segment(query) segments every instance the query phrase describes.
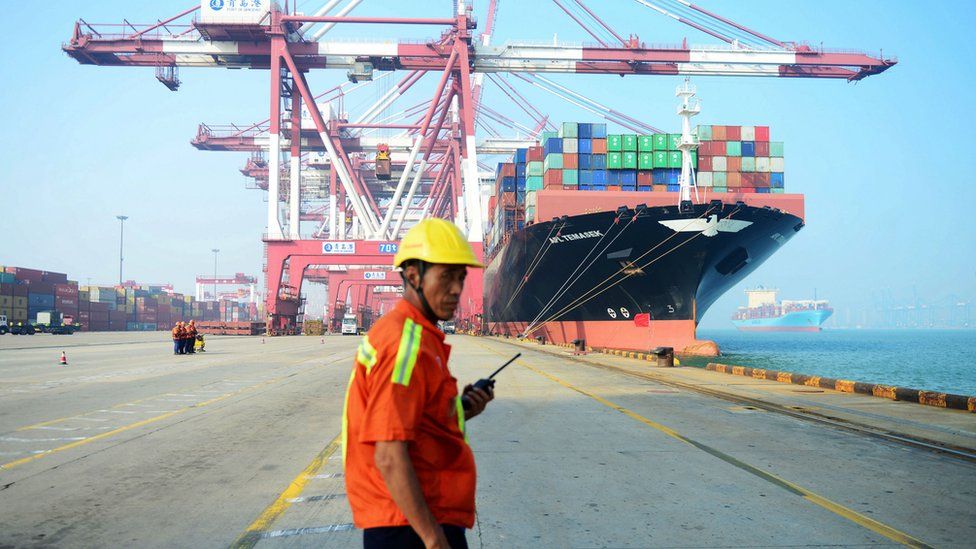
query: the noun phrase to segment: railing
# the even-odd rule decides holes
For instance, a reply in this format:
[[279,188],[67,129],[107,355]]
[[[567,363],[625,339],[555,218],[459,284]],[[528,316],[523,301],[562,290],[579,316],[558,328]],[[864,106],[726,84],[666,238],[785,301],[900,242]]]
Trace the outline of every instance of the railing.
[[216,125],[200,124],[200,128],[198,133],[211,138],[232,138],[255,137],[265,135],[268,133],[270,125],[266,122],[247,126],[239,126],[234,124]]

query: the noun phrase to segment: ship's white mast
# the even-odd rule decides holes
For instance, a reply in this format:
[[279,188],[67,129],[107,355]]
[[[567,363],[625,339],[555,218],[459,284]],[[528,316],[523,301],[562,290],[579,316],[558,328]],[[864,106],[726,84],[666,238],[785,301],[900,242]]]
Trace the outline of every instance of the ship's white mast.
[[694,170],[692,166],[692,151],[697,149],[699,144],[698,137],[691,132],[691,117],[698,115],[701,107],[700,100],[696,99],[692,100],[696,93],[696,87],[686,78],[684,83],[676,88],[676,96],[681,98],[681,103],[678,107],[677,113],[682,119],[682,129],[681,140],[678,147],[682,154],[682,166],[679,181],[680,188],[679,197],[679,206],[683,203],[690,202],[693,189],[696,201],[700,200]]

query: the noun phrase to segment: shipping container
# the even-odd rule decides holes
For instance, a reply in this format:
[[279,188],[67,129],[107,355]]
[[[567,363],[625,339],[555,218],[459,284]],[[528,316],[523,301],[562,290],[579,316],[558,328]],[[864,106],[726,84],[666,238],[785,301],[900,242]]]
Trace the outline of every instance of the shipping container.
[[746,157],[752,157],[756,156],[755,149],[755,141],[745,141],[745,140],[741,142],[741,156]]
[[768,157],[770,149],[769,148],[769,142],[756,141],[754,142],[755,154],[753,154],[757,157]]
[[707,172],[713,170],[712,159],[714,157],[708,156],[703,156],[698,158],[697,165],[698,170]]
[[611,134],[607,136],[606,146],[608,154],[610,152],[622,152],[622,136],[618,134]]
[[716,156],[712,158],[712,170],[716,172],[724,172],[728,171],[728,164],[726,156]]
[[592,154],[592,140],[589,138],[582,138],[582,137],[578,139],[578,146],[577,146],[579,154]]
[[766,157],[759,157],[755,159],[755,171],[762,172],[771,172],[771,165],[770,158]]
[[706,172],[698,171],[696,181],[697,186],[706,187],[713,187],[713,176],[712,172]]
[[681,142],[681,134],[668,134],[668,151],[675,151],[679,150],[679,146]]
[[586,154],[580,153],[578,156],[578,170],[589,170],[593,169],[591,163],[591,154]]
[[755,172],[757,168],[757,160],[763,160],[750,156],[744,156],[740,158],[741,162],[741,172]]
[[563,122],[560,128],[559,133],[559,137],[566,138],[574,138],[578,137],[578,124],[574,122]]
[[562,141],[562,153],[571,153],[576,154],[579,152],[578,147],[578,138],[564,138]]
[[726,172],[742,172],[742,158],[738,157],[728,156],[727,159],[727,165]]
[[622,152],[637,152],[637,135],[633,134],[623,134],[622,137]]
[[654,149],[654,139],[653,135],[639,135],[638,138],[638,152],[644,153],[645,152],[652,152]]
[[578,170],[563,170],[562,178],[562,182],[564,186],[569,185],[579,185]]
[[755,126],[755,136],[754,140],[758,142],[770,142],[770,131],[768,126]]
[[726,126],[716,125],[711,126],[712,136],[712,141],[717,142],[721,142],[726,140],[726,136],[727,134],[726,130]]
[[663,134],[659,133],[657,134],[653,134],[652,139],[652,147],[654,151],[667,151],[669,144],[668,138],[668,134]]
[[601,139],[593,138],[592,141],[592,146],[591,146],[593,154],[600,154],[605,155],[607,152],[607,144],[605,138],[599,138]]
[[740,134],[740,139],[745,142],[746,141],[755,141],[755,126],[741,126]]
[[738,157],[742,155],[741,145],[741,141],[727,141],[725,154],[729,157]]
[[[563,140],[560,138],[550,138],[544,141],[543,154],[547,155],[555,153],[561,153],[565,152],[563,149]],[[504,173],[501,175],[509,175]]]
[[784,142],[769,142],[770,151],[769,154],[770,157],[784,157]]
[[638,155],[638,170],[650,170],[655,167],[654,163],[654,159],[655,155],[653,152],[640,152]]
[[638,166],[637,165],[637,152],[623,152],[621,162],[623,169],[631,169],[636,170]]
[[727,187],[727,172],[721,171],[713,172],[713,187]]
[[578,169],[578,154],[564,153],[562,155],[563,169]]
[[711,141],[713,139],[712,130],[712,126],[708,125],[700,125],[695,130],[699,139],[703,142],[707,141]]
[[668,151],[668,168],[681,168],[683,160],[683,154],[679,151]]
[[726,134],[724,139],[728,141],[741,141],[741,126],[726,126]]

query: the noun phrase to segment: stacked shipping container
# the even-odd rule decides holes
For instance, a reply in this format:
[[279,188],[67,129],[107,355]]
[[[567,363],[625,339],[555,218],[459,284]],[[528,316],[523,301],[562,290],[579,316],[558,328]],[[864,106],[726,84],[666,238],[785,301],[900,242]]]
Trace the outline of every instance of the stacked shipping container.
[[80,324],[83,331],[141,331],[170,330],[177,321],[260,321],[263,317],[262,307],[256,304],[227,300],[219,302],[197,302],[193,297],[172,292],[166,287],[128,284],[124,287],[79,286],[77,282],[68,280],[66,274],[14,267],[0,267],[0,315],[4,315],[12,322],[36,321],[37,312],[54,310],[63,313],[67,320]]
[[700,141],[697,185],[718,192],[779,193],[785,193],[784,168],[784,146],[782,142],[770,141],[770,131],[768,126],[712,126],[698,126],[698,136]]

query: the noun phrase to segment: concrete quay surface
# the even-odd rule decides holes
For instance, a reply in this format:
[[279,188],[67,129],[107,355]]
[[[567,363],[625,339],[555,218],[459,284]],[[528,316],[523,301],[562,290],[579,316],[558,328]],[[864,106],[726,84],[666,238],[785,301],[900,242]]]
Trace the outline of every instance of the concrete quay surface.
[[[479,469],[478,521],[467,537],[472,547],[735,547],[819,545],[858,546],[905,545],[943,547],[972,546],[976,543],[976,464],[964,451],[976,448],[976,414],[684,368],[658,369],[639,361],[606,355],[571,356],[565,349],[466,336],[449,336],[452,372],[463,384],[485,376],[517,351],[524,355],[499,376],[495,402],[468,426]],[[351,528],[338,444],[343,396],[358,337],[209,337],[207,354],[174,357],[165,333],[0,336],[0,547],[359,547],[362,535]],[[956,455],[869,434],[872,430],[960,448]],[[57,365],[63,349],[70,364]]]

